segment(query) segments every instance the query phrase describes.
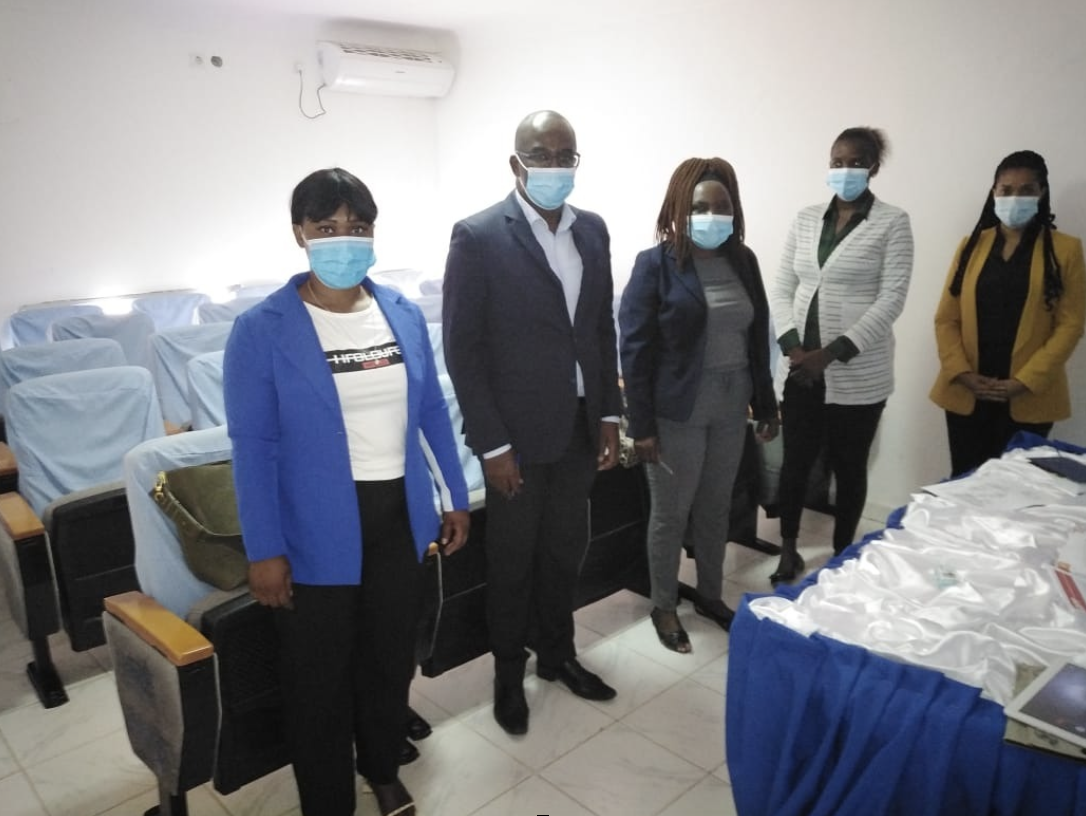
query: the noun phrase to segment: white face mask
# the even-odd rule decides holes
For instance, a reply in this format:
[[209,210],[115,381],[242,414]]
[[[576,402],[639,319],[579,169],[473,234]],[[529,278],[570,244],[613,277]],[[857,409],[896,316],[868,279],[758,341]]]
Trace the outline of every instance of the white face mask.
[[1025,226],[1037,215],[1039,204],[1039,196],[995,196],[994,201],[994,209],[997,216],[1004,225],[1012,229],[1019,229]]
[[869,168],[843,167],[841,168],[831,168],[827,174],[827,184],[841,200],[848,202],[854,201],[867,189],[869,181]]

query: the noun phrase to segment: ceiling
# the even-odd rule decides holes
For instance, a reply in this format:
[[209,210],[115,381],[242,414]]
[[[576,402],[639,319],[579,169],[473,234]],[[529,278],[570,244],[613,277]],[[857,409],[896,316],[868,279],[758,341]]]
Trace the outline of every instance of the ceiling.
[[[634,16],[659,11],[661,0],[549,0],[545,5],[527,6],[518,0],[187,0],[187,5],[221,9],[227,7],[262,15],[292,15],[361,20],[458,31],[470,26],[490,22],[515,21],[530,28],[534,14],[544,14],[549,24],[567,17],[572,26],[596,25],[616,18]],[[691,0],[672,0],[671,5],[690,4]]]

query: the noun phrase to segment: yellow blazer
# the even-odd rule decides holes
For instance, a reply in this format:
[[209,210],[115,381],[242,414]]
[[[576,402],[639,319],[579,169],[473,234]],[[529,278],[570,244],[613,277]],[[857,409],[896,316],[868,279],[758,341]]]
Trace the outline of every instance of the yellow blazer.
[[[1053,248],[1061,270],[1063,293],[1048,311],[1044,299],[1043,235],[1036,240],[1031,261],[1029,288],[1014,343],[1010,367],[1011,377],[1023,383],[1028,391],[1010,401],[1010,414],[1015,421],[1027,423],[1048,423],[1068,418],[1071,412],[1069,389],[1065,366],[1083,332],[1086,315],[1086,268],[1081,240],[1053,230]],[[972,414],[976,399],[969,389],[952,381],[958,374],[977,370],[978,348],[976,301],[976,282],[995,241],[995,227],[981,232],[964,274],[960,297],[950,296],[949,287],[967,239],[962,240],[952,262],[934,319],[940,371],[930,393],[931,400],[947,411],[964,415]]]

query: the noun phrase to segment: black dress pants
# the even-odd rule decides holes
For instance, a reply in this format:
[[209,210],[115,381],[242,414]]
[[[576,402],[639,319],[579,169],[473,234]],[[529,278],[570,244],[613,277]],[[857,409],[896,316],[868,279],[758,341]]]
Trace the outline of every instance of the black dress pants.
[[833,547],[837,553],[853,542],[866,500],[868,456],[886,401],[865,405],[825,404],[825,381],[806,387],[789,378],[786,382],[781,408],[784,451],[780,477],[779,497],[782,538],[797,538],[808,479],[812,467],[825,439],[827,459],[835,480]]
[[1019,431],[1027,431],[1047,438],[1054,423],[1023,423],[1015,421],[1011,416],[1009,403],[994,402],[977,400],[973,414],[961,415],[946,411],[946,420],[953,476],[958,476],[973,470],[989,459],[1000,457],[1012,437]]
[[363,567],[360,585],[294,585],[293,610],[276,610],[288,741],[304,816],[351,816],[355,811],[355,770],[373,783],[386,784],[397,779],[399,751],[405,738],[409,686],[415,670],[414,649],[423,573],[408,522],[403,478],[389,481],[356,483],[362,526]]
[[560,460],[548,464],[520,463],[523,484],[519,493],[510,500],[487,485],[487,621],[498,677],[515,683],[523,676],[530,631],[539,664],[555,667],[575,657],[573,611],[574,588],[589,542],[588,499],[596,472],[596,457],[582,408],[566,451]]

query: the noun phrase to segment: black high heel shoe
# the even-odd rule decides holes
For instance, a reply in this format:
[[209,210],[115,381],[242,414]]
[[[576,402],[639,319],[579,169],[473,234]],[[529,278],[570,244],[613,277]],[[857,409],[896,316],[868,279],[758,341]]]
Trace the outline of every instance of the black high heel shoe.
[[734,618],[735,612],[731,609],[721,600],[711,601],[701,595],[697,595],[694,600],[694,608],[696,613],[713,621],[726,631],[730,631],[730,627]]
[[797,552],[793,556],[789,565],[785,567],[785,557],[783,554],[776,570],[769,579],[772,584],[776,584],[782,582],[789,582],[795,580],[798,575],[803,573],[805,569],[805,562],[801,555]]
[[692,650],[688,635],[679,622],[676,612],[670,613],[674,617],[677,628],[673,630],[666,630],[662,629],[663,620],[667,613],[655,607],[650,614],[650,618],[654,626],[657,635],[662,645],[671,650],[678,653],[688,653]]

